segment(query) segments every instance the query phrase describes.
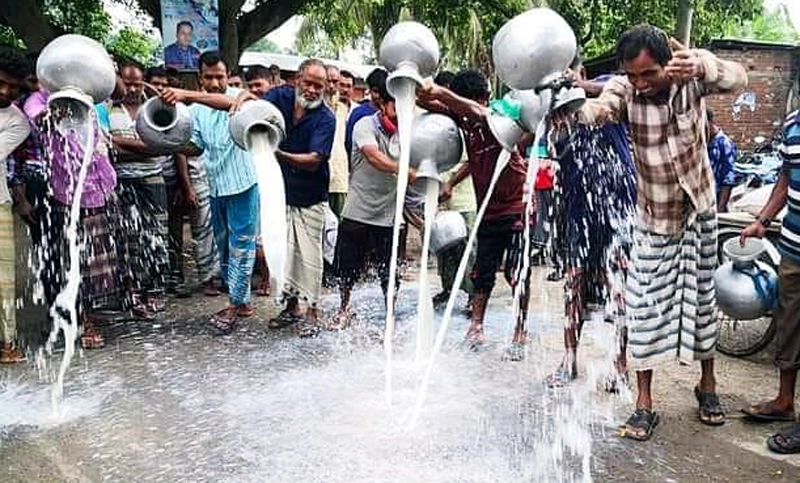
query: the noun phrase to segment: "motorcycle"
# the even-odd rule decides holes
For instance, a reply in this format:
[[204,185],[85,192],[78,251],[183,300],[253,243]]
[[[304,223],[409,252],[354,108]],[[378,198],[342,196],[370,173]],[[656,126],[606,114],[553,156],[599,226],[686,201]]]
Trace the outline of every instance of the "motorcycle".
[[[758,215],[770,196],[781,165],[781,159],[777,152],[778,139],[773,136],[772,140],[767,141],[762,138],[754,138],[758,147],[751,153],[742,157],[735,165],[735,169],[739,183],[731,192],[730,212],[718,213],[718,258],[720,265],[728,261],[722,249],[725,242],[734,237],[739,237],[744,228],[756,221]],[[774,337],[776,329],[771,313],[754,320],[737,320],[729,317],[720,311],[719,324],[718,350],[724,354],[736,357],[742,357],[754,354],[765,348]],[[766,249],[759,259],[777,271],[781,257],[778,247],[780,235],[781,221],[786,211],[785,207],[776,217],[768,229],[764,239]]]

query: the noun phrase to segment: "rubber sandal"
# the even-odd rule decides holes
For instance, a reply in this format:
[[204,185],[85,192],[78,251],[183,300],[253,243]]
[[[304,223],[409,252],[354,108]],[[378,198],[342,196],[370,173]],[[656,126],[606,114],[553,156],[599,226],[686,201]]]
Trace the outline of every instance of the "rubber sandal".
[[81,345],[83,349],[89,350],[100,349],[104,347],[104,339],[100,333],[94,328],[90,328],[85,330],[81,337]]
[[228,335],[234,331],[236,324],[236,319],[237,309],[233,307],[229,307],[219,311],[211,316],[210,321],[214,328],[218,331],[219,335]]
[[787,431],[779,432],[767,439],[767,446],[772,451],[779,454],[796,454],[800,453],[800,424],[797,424]]
[[[722,426],[725,422],[725,415],[720,403],[718,395],[714,392],[702,392],[696,385],[694,392],[699,405],[699,418],[702,423],[711,426]],[[714,419],[715,416],[719,417],[721,419]]]
[[631,439],[638,441],[648,441],[661,420],[658,414],[648,409],[641,408],[635,410],[623,426],[619,427],[619,433],[621,437]]
[[268,328],[275,330],[286,328],[299,322],[302,318],[293,314],[288,310],[283,310],[278,316],[268,322]]
[[15,347],[5,347],[0,349],[0,364],[11,364],[23,362],[27,360],[26,354],[19,349]]
[[209,282],[204,283],[204,288],[203,292],[206,297],[216,297],[221,294],[220,290],[216,287],[212,280]]
[[741,411],[745,416],[749,420],[757,422],[793,422],[796,417],[795,411],[791,411],[786,413],[768,413],[762,412],[759,408],[759,406],[763,406],[767,403],[759,403],[750,406],[747,408],[742,408]]
[[338,313],[332,317],[328,323],[325,328],[330,331],[341,331],[347,329],[350,325],[355,314],[349,310],[344,313]]

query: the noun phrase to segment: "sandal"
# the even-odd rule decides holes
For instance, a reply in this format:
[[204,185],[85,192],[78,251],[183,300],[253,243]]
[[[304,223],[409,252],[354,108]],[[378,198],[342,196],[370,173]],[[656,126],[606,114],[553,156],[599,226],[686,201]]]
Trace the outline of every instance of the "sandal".
[[23,362],[27,360],[25,353],[19,349],[9,344],[0,348],[0,364],[11,364],[16,363]]
[[506,349],[501,357],[501,361],[514,362],[519,362],[525,360],[525,345],[517,342],[513,342],[510,346],[506,348]]
[[751,405],[747,408],[742,408],[741,411],[747,419],[758,422],[793,422],[796,416],[794,411],[784,412],[785,413],[775,412],[771,412],[764,410],[772,403],[768,402],[762,402],[760,403]]
[[210,317],[210,321],[213,326],[218,331],[220,335],[229,335],[235,328],[236,324],[237,308],[233,306],[230,306],[219,311]]
[[702,423],[711,426],[719,426],[725,424],[725,415],[720,403],[718,395],[714,392],[701,392],[698,385],[693,389],[699,405],[699,418]]
[[299,322],[296,328],[297,334],[300,338],[308,338],[315,337],[320,333],[320,328],[316,324],[309,320],[301,316]]
[[267,297],[271,295],[271,289],[269,280],[266,280],[261,282],[257,291],[257,296],[262,297]]
[[770,450],[776,453],[788,455],[789,454],[796,454],[800,453],[800,424],[797,424],[787,431],[782,431],[774,435],[767,439],[767,445]]
[[479,352],[483,348],[486,343],[484,335],[482,332],[472,332],[472,331],[467,334],[464,343],[468,350],[475,352]]
[[299,322],[302,318],[299,316],[294,315],[291,311],[287,310],[283,310],[278,316],[268,322],[268,328],[276,330],[285,328],[295,324]]
[[204,288],[204,295],[208,297],[216,297],[221,294],[220,290],[217,288],[213,280],[209,280],[203,284]]
[[81,345],[83,349],[89,350],[96,349],[100,349],[104,347],[104,339],[97,329],[93,327],[86,327],[81,337]]
[[152,321],[155,319],[155,315],[151,312],[149,308],[145,303],[137,302],[131,309],[132,316],[136,319],[140,319],[146,321]]
[[659,415],[657,413],[645,408],[641,408],[635,410],[623,426],[620,427],[620,436],[638,441],[645,441],[649,440],[660,421]]

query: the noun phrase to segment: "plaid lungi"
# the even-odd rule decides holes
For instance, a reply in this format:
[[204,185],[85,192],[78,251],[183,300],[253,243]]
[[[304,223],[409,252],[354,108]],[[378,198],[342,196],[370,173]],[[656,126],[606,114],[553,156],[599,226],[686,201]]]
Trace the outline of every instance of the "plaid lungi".
[[713,358],[717,337],[717,318],[713,275],[717,266],[717,220],[714,211],[690,216],[680,234],[672,236],[653,233],[640,226],[635,230],[632,262],[627,283],[627,302],[629,321],[629,344],[635,369],[648,370],[661,363],[676,359],[685,362]]
[[327,203],[323,202],[307,207],[287,206],[288,240],[287,260],[285,278],[285,296],[306,300],[311,307],[315,307],[319,300],[321,291],[323,267],[323,252],[322,245]]
[[[95,308],[119,308],[124,301],[125,292],[122,285],[123,276],[129,272],[120,253],[123,249],[118,243],[121,235],[119,215],[113,197],[104,208],[81,208],[78,238],[80,245],[80,264],[81,280],[79,306],[84,310],[90,311]],[[70,207],[52,200],[53,229],[47,244],[47,255],[44,279],[54,285],[53,296],[57,295],[66,283],[65,277],[70,263],[66,234],[69,217]],[[50,306],[55,300],[48,300]]]

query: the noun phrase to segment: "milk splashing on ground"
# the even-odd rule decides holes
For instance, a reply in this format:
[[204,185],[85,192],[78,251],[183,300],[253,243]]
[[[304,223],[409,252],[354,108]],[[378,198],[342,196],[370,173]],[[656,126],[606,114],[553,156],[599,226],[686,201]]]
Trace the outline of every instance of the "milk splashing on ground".
[[277,287],[282,289],[283,285],[287,246],[287,232],[285,186],[282,172],[269,141],[269,135],[265,132],[251,132],[249,136],[249,150],[256,170],[260,200],[260,230],[265,255],[271,276],[277,280]]
[[[78,329],[77,310],[76,305],[81,282],[80,251],[78,236],[78,224],[80,220],[81,201],[86,177],[94,155],[95,129],[90,115],[84,126],[83,141],[83,158],[75,185],[66,233],[69,257],[69,267],[66,274],[66,284],[57,296],[54,305],[49,309],[54,324],[47,342],[48,353],[52,351],[52,346],[56,342],[59,330],[64,334],[65,342],[65,349],[59,369],[58,377],[53,386],[52,399],[56,408],[63,397],[65,375],[74,354]],[[64,135],[65,146],[64,153],[71,153],[68,144],[69,135]],[[70,134],[78,134],[73,130]],[[70,162],[69,157],[65,162]]]

